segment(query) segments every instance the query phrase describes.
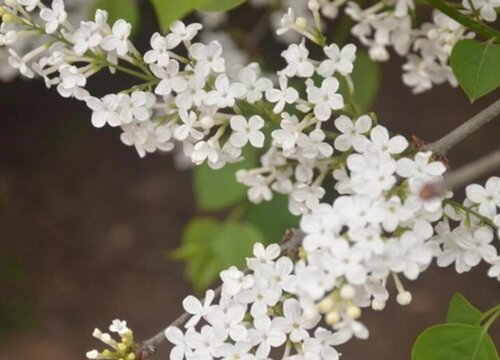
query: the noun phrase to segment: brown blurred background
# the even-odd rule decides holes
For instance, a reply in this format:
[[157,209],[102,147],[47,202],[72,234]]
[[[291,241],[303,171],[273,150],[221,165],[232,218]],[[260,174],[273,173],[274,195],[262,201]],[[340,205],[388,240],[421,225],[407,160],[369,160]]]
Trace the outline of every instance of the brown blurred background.
[[[4,310],[0,317],[0,360],[50,360],[83,359],[86,351],[101,345],[90,336],[94,327],[106,328],[114,318],[126,319],[139,340],[150,337],[180,314],[182,298],[192,291],[184,279],[182,264],[168,261],[164,252],[177,246],[184,223],[196,213],[193,202],[190,173],[177,170],[170,155],[156,154],[141,160],[133,150],[121,144],[116,129],[94,129],[90,123],[90,113],[82,104],[63,99],[53,90],[47,92],[42,83],[19,80],[12,84],[0,86],[0,260],[7,265],[0,267],[0,303]],[[482,266],[469,273],[457,276],[452,269],[431,268],[417,281],[407,285],[414,293],[414,301],[410,307],[399,307],[392,298],[385,312],[366,311],[363,318],[372,332],[369,341],[353,341],[342,349],[346,359],[409,359],[412,342],[423,329],[444,319],[447,304],[454,292],[461,292],[482,310],[500,302],[499,283],[485,276],[486,268]],[[400,81],[400,62],[394,60],[383,65],[382,85],[375,106],[380,123],[407,136],[416,135],[430,141],[439,138],[498,97],[498,92],[471,105],[461,91],[445,85],[415,97]],[[500,119],[497,119],[449,153],[453,168],[468,162],[499,147]],[[168,345],[155,358],[168,359]],[[103,81],[93,85],[101,91],[106,85]]]

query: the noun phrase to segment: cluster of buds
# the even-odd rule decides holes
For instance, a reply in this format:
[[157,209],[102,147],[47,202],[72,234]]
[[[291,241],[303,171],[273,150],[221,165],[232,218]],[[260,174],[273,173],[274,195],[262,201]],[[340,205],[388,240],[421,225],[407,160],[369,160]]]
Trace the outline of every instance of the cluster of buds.
[[132,330],[127,327],[126,321],[114,320],[110,326],[109,331],[116,334],[120,337],[120,341],[116,341],[109,333],[104,333],[100,330],[96,328],[93,333],[93,336],[105,344],[111,348],[102,351],[94,350],[87,352],[86,357],[90,359],[125,360],[136,360],[134,338]]

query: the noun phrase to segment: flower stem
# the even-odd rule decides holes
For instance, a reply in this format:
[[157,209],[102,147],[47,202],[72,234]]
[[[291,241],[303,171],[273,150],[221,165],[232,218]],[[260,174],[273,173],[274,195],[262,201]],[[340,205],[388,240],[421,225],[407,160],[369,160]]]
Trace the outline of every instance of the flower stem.
[[457,209],[460,209],[461,211],[471,215],[482,221],[493,229],[498,230],[497,226],[494,224],[492,220],[482,215],[476,211],[457,202],[449,199],[442,201],[446,204],[448,204]]

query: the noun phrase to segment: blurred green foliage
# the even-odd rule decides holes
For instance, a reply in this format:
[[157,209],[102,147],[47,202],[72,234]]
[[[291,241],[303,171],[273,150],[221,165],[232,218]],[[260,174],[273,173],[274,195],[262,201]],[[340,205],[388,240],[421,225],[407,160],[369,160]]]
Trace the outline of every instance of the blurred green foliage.
[[162,31],[166,32],[173,21],[180,19],[192,12],[196,10],[211,11],[215,11],[219,12],[223,11],[227,11],[244,3],[247,0],[169,0],[151,0],[151,2],[156,11],[157,17]]
[[140,13],[138,4],[136,0],[97,0],[91,10],[92,15],[98,9],[102,9],[108,11],[109,15],[109,21],[112,25],[117,19],[123,19],[131,23],[132,27],[132,31],[135,31],[139,23],[140,17]]
[[177,260],[182,260],[186,262],[186,274],[196,291],[200,292],[209,287],[222,270],[232,265],[244,267],[246,257],[250,254],[254,243],[263,241],[262,232],[253,224],[243,221],[221,221],[211,217],[199,217],[191,220],[185,228],[182,238],[181,246],[168,254],[171,258]]

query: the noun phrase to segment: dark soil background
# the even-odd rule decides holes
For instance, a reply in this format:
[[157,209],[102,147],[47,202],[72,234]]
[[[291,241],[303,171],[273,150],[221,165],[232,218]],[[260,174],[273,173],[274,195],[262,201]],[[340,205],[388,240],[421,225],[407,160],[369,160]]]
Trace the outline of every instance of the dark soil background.
[[[16,279],[13,283],[0,277],[0,304],[4,304],[4,313],[0,318],[0,329],[13,325],[0,338],[0,360],[62,360],[83,359],[86,351],[102,346],[90,336],[95,326],[105,329],[114,318],[126,319],[139,340],[151,336],[180,314],[182,298],[192,291],[184,279],[182,264],[168,261],[164,252],[177,246],[184,223],[195,214],[190,173],[177,170],[170,155],[157,154],[140,159],[133,149],[122,145],[114,129],[94,129],[89,121],[90,113],[83,105],[62,98],[53,90],[48,92],[41,83],[18,81],[13,84],[0,86],[0,195],[2,206],[0,217],[0,259],[17,259],[19,265],[14,264],[5,271]],[[342,349],[346,359],[409,359],[412,342],[423,329],[444,319],[447,303],[455,292],[460,291],[482,310],[500,302],[499,283],[485,276],[486,267],[480,267],[459,277],[452,269],[430,269],[417,281],[407,285],[414,293],[414,301],[410,307],[399,307],[393,299],[385,312],[366,311],[363,317],[372,334],[369,341],[353,341]],[[444,85],[423,95],[415,96],[400,82],[400,63],[394,61],[383,65],[383,82],[375,107],[380,123],[407,136],[416,135],[430,141],[439,138],[498,97],[498,93],[471,105],[461,91]],[[500,136],[500,118],[496,120],[456,148],[450,155],[452,168],[466,163],[498,147]],[[168,349],[166,345],[155,358],[168,359]]]

